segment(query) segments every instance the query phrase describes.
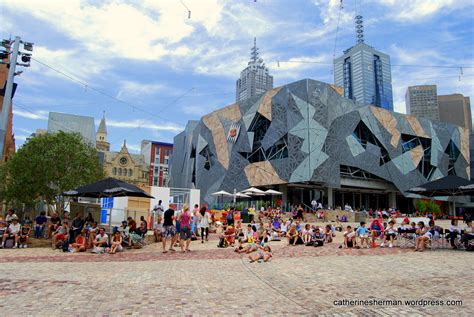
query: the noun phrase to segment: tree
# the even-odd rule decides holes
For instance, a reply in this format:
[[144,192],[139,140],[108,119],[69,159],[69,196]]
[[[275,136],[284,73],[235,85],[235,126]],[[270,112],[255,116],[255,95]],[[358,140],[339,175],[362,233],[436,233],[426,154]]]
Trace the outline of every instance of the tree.
[[24,203],[28,206],[32,206],[39,200],[43,200],[49,207],[53,206],[60,213],[64,208],[64,201],[62,193],[88,183],[96,181],[104,177],[103,169],[99,162],[96,150],[85,143],[80,135],[76,133],[67,133],[62,132],[44,135],[33,138],[23,145],[6,165],[4,198],[9,202]]

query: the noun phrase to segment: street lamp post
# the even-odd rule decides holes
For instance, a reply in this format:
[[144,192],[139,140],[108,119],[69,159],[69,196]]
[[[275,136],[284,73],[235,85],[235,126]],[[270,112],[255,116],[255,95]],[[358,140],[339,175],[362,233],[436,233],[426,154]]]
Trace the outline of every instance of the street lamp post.
[[[1,59],[0,63],[9,65],[9,69],[6,83],[2,108],[0,119],[0,149],[3,156],[4,146],[9,115],[12,98],[14,83],[14,76],[21,74],[23,72],[16,72],[16,66],[30,67],[31,53],[19,52],[20,44],[24,44],[24,51],[33,51],[33,43],[23,42],[20,37],[16,36],[14,40],[2,40],[1,45],[6,49],[0,52]],[[19,55],[21,55],[21,61],[24,63],[18,63],[17,60]],[[7,59],[7,62],[2,60]]]

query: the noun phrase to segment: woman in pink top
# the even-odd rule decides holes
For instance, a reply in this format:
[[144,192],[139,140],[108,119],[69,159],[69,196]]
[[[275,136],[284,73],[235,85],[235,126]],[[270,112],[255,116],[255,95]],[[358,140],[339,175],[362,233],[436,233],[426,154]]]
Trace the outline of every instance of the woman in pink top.
[[[180,236],[181,240],[180,244],[181,250],[183,253],[186,251],[190,252],[189,245],[190,247],[191,237],[191,215],[189,212],[189,207],[185,206],[182,213],[181,213],[179,217],[180,227]],[[184,249],[185,243],[186,240],[186,249]]]

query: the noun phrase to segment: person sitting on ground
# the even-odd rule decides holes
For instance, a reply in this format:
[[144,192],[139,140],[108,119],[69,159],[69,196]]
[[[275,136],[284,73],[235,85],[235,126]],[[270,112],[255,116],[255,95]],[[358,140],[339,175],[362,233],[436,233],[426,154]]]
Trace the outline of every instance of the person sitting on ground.
[[357,247],[356,240],[356,232],[354,232],[351,226],[347,226],[346,229],[347,230],[343,233],[344,241],[344,248],[350,248]]
[[86,230],[83,229],[76,237],[75,240],[75,242],[71,244],[71,248],[75,251],[73,252],[82,252],[86,251],[86,243],[87,245],[85,234],[86,234]]
[[234,226],[234,218],[235,208],[233,207],[232,206],[226,216],[226,222],[228,226]]
[[69,243],[73,243],[75,240],[75,238],[83,229],[85,222],[82,218],[81,214],[79,213],[77,213],[75,218],[72,222],[71,227],[69,233]]
[[137,224],[135,220],[131,217],[130,216],[128,217],[127,218],[129,230],[130,232],[134,232],[137,228]]
[[27,248],[28,246],[30,230],[30,226],[29,225],[25,225],[23,226],[22,226],[20,231],[19,234],[19,247],[22,248]]
[[242,240],[243,242],[247,242],[250,243],[254,242],[254,232],[252,227],[253,226],[249,224],[247,225],[247,229],[244,233],[244,236]]
[[281,227],[279,234],[280,237],[286,237],[288,230],[288,229],[291,224],[291,220],[286,221],[288,222],[282,222]]
[[376,240],[381,234],[384,230],[384,228],[379,219],[378,218],[374,218],[370,226],[370,229],[372,237],[372,248],[375,248],[376,246],[375,240],[376,242]]
[[464,235],[463,233],[461,239],[460,243],[465,245],[466,250],[469,250],[469,241],[473,239],[474,239],[474,232],[473,225],[471,220],[467,220],[466,223],[467,227],[464,230]]
[[103,253],[108,244],[108,235],[105,233],[105,229],[100,227],[99,232],[96,236],[95,240],[92,242],[93,248],[92,252],[95,253]]
[[369,230],[365,227],[366,223],[362,221],[356,231],[358,238],[359,236],[361,246],[363,249],[364,245],[364,240],[366,244],[367,249],[368,247],[369,249],[369,239],[368,234],[369,236]]
[[67,241],[68,237],[69,227],[67,222],[63,222],[57,229],[53,234],[52,243],[52,248],[54,251],[57,247],[58,242],[63,241],[61,242]]
[[235,252],[240,253],[244,253],[248,254],[254,252],[258,250],[258,245],[254,243],[249,243],[245,244],[244,242],[240,242],[238,247],[235,250]]
[[420,221],[417,225],[417,230],[416,234],[417,234],[416,242],[415,251],[418,251],[423,252],[425,248],[425,244],[431,239],[432,235],[430,231],[429,232],[429,227],[425,226],[424,222]]
[[288,244],[291,245],[295,246],[298,242],[298,244],[302,243],[302,239],[301,239],[299,231],[297,229],[296,224],[292,224],[289,229],[287,234]]
[[125,220],[123,220],[121,225],[118,229],[118,230],[121,234],[122,238],[122,243],[127,246],[130,247],[131,247],[132,243],[131,242],[130,231],[129,233],[128,222]]
[[263,260],[264,262],[268,262],[272,257],[273,256],[272,253],[270,246],[266,245],[262,247],[262,246],[259,247],[260,249],[256,254],[248,256],[251,263],[259,260]]
[[91,229],[90,227],[87,233],[88,235],[87,249],[88,248],[92,248],[93,244],[93,242],[95,239],[99,231],[98,223],[93,221]]
[[227,227],[224,233],[224,237],[228,244],[228,245],[233,246],[234,246],[235,240],[235,228],[234,230],[233,226],[227,226]]
[[397,232],[394,226],[395,224],[396,223],[392,220],[391,220],[387,228],[385,228],[384,233],[385,233],[384,240],[381,245],[381,247],[384,247],[388,240],[390,241],[389,245],[389,249],[393,247],[393,242],[396,236],[396,232]]
[[146,217],[142,216],[140,218],[140,222],[144,222],[145,224],[145,228],[149,229],[148,228],[148,223],[145,218]]
[[260,222],[257,231],[259,244],[260,243],[264,242],[262,243],[268,242],[268,237],[266,229],[263,222]]
[[314,234],[312,238],[312,242],[313,246],[318,247],[322,246],[324,245],[325,237],[324,233],[322,231],[318,226],[314,231]]
[[20,232],[21,226],[19,222],[18,217],[15,215],[9,218],[11,222],[8,227],[7,231],[3,234],[2,245],[1,243],[1,248],[3,248],[5,244],[5,242],[9,237],[13,237],[15,242],[13,248],[17,248],[20,236]]
[[52,213],[50,218],[47,232],[47,238],[51,238],[54,232],[58,229],[61,224],[61,220],[57,213]]
[[235,236],[238,237],[242,237],[243,235],[242,220],[238,220],[236,221],[235,230]]
[[45,211],[41,211],[39,215],[35,218],[34,225],[34,238],[36,239],[40,239],[43,237],[45,228],[48,220],[46,216],[44,215],[46,215]]
[[334,227],[329,224],[328,223],[325,227],[324,232],[325,237],[325,241],[326,243],[330,243],[332,242],[334,237],[336,236],[336,232],[335,227]]
[[458,220],[456,219],[452,219],[451,222],[451,226],[450,226],[448,234],[446,236],[446,240],[447,238],[450,242],[450,244],[453,249],[457,249],[457,247],[455,244],[455,239],[459,236],[461,236],[462,230],[460,226],[458,224]]
[[1,236],[3,240],[3,235],[8,232],[8,226],[6,221],[0,220],[0,238]]
[[114,254],[117,252],[121,252],[123,251],[122,242],[123,241],[122,238],[121,233],[118,231],[116,231],[113,236],[112,239],[111,243],[111,247],[109,251],[109,254]]
[[311,228],[310,224],[306,224],[304,229],[302,231],[302,236],[303,244],[307,245],[308,244],[312,241],[313,234],[313,230]]
[[90,211],[84,220],[85,224],[83,225],[86,227],[90,227],[95,222],[93,216],[91,212]]
[[146,234],[147,230],[146,226],[146,222],[142,221],[140,224],[140,226],[133,231],[129,231],[130,239],[129,241],[131,242],[130,246],[132,246],[136,249],[139,249],[143,247],[145,243],[144,242],[144,238]]

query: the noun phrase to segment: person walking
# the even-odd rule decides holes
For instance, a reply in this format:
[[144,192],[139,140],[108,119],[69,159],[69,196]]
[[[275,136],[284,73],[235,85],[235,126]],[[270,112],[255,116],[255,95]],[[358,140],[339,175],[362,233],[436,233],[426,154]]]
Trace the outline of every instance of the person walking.
[[191,237],[191,215],[189,212],[189,207],[185,206],[183,209],[183,211],[180,215],[178,220],[180,223],[180,236],[181,240],[180,242],[181,252],[185,252],[186,251],[190,252],[189,245],[190,247]]
[[201,243],[204,243],[204,234],[205,236],[205,240],[208,241],[209,229],[209,223],[210,215],[206,207],[203,206],[200,210],[198,218],[199,218],[198,223],[201,233]]
[[163,218],[164,219],[162,233],[162,245],[163,253],[167,253],[166,246],[166,242],[169,237],[171,239],[170,243],[170,247],[169,250],[174,252],[175,250],[173,247],[175,242],[176,236],[176,229],[173,222],[175,219],[174,210],[170,208],[165,211]]

